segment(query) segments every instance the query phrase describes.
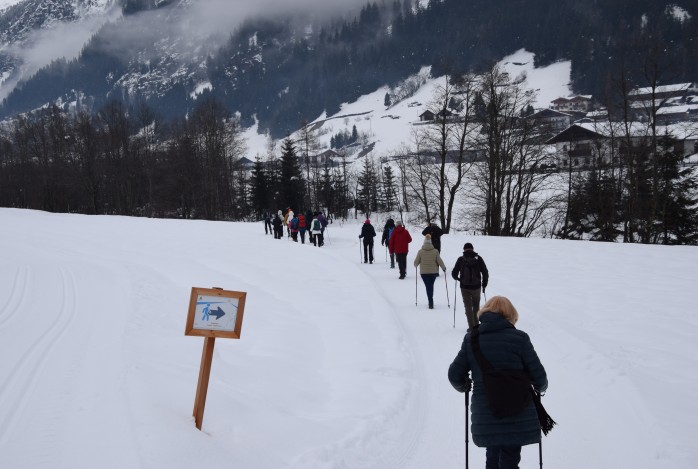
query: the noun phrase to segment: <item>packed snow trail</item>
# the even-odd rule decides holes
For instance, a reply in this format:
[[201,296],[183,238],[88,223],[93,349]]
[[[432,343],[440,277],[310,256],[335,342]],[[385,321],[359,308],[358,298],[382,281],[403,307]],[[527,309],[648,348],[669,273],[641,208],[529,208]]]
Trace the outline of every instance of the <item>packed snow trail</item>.
[[[360,264],[359,246],[360,221],[330,224],[325,248],[265,237],[262,224],[61,215],[0,208],[0,448],[0,468],[144,468],[237,467],[246,469],[287,468],[443,468],[464,466],[464,401],[447,382],[446,370],[460,346],[466,327],[462,302],[449,273],[467,240],[485,259],[492,275],[487,293],[510,296],[522,316],[518,326],[529,334],[549,374],[550,388],[543,401],[559,424],[543,442],[545,467],[617,469],[694,468],[698,453],[695,446],[698,382],[688,370],[698,369],[698,321],[690,308],[698,302],[694,284],[697,247],[644,246],[531,239],[492,238],[450,234],[443,237],[442,256],[450,270],[435,283],[435,310],[427,309],[423,283],[417,278],[419,305],[415,306],[415,270],[411,263],[422,242],[418,227],[406,225],[413,236],[405,281],[388,265],[377,237],[374,264]],[[241,340],[217,340],[202,432],[195,429],[191,415],[203,339],[183,335],[190,290],[194,285],[249,292]],[[524,447],[522,469],[538,468],[537,446]],[[470,466],[484,467],[484,450],[470,446]],[[453,324],[453,297],[457,295],[456,328]],[[373,221],[379,236],[384,220]],[[451,308],[447,307],[445,281],[449,288]]]

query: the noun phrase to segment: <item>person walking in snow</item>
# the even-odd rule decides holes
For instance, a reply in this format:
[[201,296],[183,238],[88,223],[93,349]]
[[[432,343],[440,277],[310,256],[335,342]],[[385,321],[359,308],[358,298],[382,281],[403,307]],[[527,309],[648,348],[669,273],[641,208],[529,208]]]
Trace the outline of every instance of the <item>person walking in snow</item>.
[[459,257],[453,269],[451,274],[454,279],[460,281],[460,285],[466,317],[468,322],[469,330],[478,325],[476,314],[480,307],[480,288],[484,294],[488,283],[489,275],[487,267],[481,256],[475,252],[471,243],[465,243],[463,256]]
[[370,224],[370,219],[367,218],[364,223],[361,230],[361,234],[359,235],[359,239],[363,239],[364,263],[373,263],[374,259],[373,246],[374,248],[374,238],[376,234],[374,227]]
[[504,412],[494,399],[490,400],[493,394],[507,391],[499,388],[492,389],[493,383],[484,381],[479,359],[475,353],[479,353],[497,370],[523,370],[528,377],[534,390],[541,395],[548,387],[547,374],[527,334],[515,327],[519,315],[512,303],[504,296],[493,296],[477,313],[480,325],[465,335],[461,348],[448,370],[449,383],[459,392],[467,392],[473,388],[471,411],[472,419],[471,429],[472,439],[476,446],[486,448],[486,469],[515,469],[519,467],[522,446],[541,442],[541,427],[533,400],[523,400],[519,408]]
[[314,218],[314,214],[312,210],[307,210],[305,216],[308,231],[309,239],[309,243],[311,243],[315,244],[315,238],[313,234],[312,235],[311,225],[312,221]]
[[272,222],[274,230],[274,238],[277,239],[282,239],[283,235],[283,222],[279,213],[277,213],[277,214]]
[[430,222],[427,226],[422,232],[422,236],[426,236],[427,234],[431,235],[431,241],[435,249],[440,252],[441,250],[441,243],[440,239],[443,234],[443,230],[436,223]]
[[326,228],[328,224],[328,222],[322,211],[319,211],[317,215],[317,219],[320,221],[321,225],[321,235],[319,243],[319,247],[324,245],[324,233]]
[[431,236],[432,235],[426,234],[422,248],[417,253],[414,262],[415,267],[419,266],[421,277],[424,283],[428,300],[428,305],[429,309],[434,309],[434,304],[433,300],[434,284],[438,275],[439,267],[446,273],[446,266],[441,258],[438,250],[433,246]]
[[291,236],[294,242],[298,242],[299,222],[299,218],[294,214],[290,221],[289,225],[291,232]]
[[323,240],[322,225],[316,214],[311,223],[310,231],[313,236],[313,244],[319,247],[323,247]]
[[265,235],[268,234],[273,234],[273,232],[271,220],[272,220],[271,216],[271,212],[267,209],[263,212],[263,217],[265,229]]
[[412,240],[411,236],[408,231],[404,227],[402,221],[398,220],[389,240],[389,249],[394,252],[397,260],[400,275],[398,279],[404,279],[406,276],[406,261],[409,248],[409,244]]
[[305,234],[307,230],[307,225],[305,216],[301,213],[297,216],[299,222],[298,223],[298,228],[301,240],[301,243],[304,244],[305,242]]
[[[386,222],[383,230],[381,244],[386,246],[387,249],[390,237],[394,228],[395,228],[395,223],[393,219],[389,218]],[[395,255],[393,251],[389,249],[390,263],[390,268],[395,268]]]
[[285,227],[287,227],[287,237],[291,237],[291,228],[290,223],[294,216],[294,213],[290,206],[288,208],[286,214],[283,221]]

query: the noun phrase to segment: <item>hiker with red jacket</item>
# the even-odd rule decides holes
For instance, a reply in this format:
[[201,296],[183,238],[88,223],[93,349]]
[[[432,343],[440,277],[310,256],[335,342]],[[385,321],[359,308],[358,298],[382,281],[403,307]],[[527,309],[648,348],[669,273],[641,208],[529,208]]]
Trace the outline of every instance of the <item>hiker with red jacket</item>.
[[391,252],[394,252],[396,257],[400,274],[399,279],[404,279],[406,276],[406,262],[408,250],[408,246],[412,239],[410,234],[404,227],[402,221],[398,220],[389,240],[389,248]]
[[307,225],[305,216],[301,213],[297,215],[298,221],[298,228],[300,235],[302,245],[303,244],[305,243],[305,234],[308,227]]

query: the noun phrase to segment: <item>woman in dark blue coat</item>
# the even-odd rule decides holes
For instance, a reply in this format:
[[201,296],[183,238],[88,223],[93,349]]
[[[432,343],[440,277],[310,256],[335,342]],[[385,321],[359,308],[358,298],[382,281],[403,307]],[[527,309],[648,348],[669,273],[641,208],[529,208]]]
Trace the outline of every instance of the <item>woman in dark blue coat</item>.
[[[450,366],[448,374],[449,380],[455,389],[465,393],[470,387],[469,373],[472,373],[473,392],[471,409],[472,413],[471,433],[474,445],[487,448],[487,456],[486,469],[516,469],[520,460],[521,446],[541,442],[541,429],[533,401],[517,414],[505,417],[497,417],[493,414],[485,392],[481,369],[474,355],[472,345],[472,331],[465,335],[460,351]],[[481,323],[478,327],[481,353],[492,365],[495,369],[508,370],[524,370],[530,379],[534,389],[540,393],[544,392],[548,385],[546,372],[535,351],[528,335],[514,327],[518,319],[518,312],[507,298],[500,296],[494,296],[476,313]]]

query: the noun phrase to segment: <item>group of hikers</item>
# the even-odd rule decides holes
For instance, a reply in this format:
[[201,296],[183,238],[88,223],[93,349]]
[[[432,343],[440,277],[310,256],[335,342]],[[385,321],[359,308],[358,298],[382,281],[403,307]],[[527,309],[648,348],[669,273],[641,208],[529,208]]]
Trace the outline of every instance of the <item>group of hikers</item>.
[[[474,249],[472,243],[465,243],[462,256],[458,258],[454,267],[451,272],[451,276],[459,282],[469,330],[478,323],[476,315],[480,307],[480,290],[484,293],[489,281],[489,274],[485,261]],[[420,274],[426,289],[429,310],[434,308],[433,292],[436,279],[439,275],[440,268],[445,274],[447,268],[440,255],[442,230],[435,222],[429,222],[422,232],[424,239],[423,244],[417,253],[413,263],[415,268],[419,266]],[[381,244],[387,247],[390,258],[390,268],[395,268],[396,260],[399,272],[399,279],[404,279],[406,275],[407,256],[412,238],[402,221],[389,218],[386,222],[382,232]],[[377,235],[368,217],[362,226],[359,238],[363,240],[363,262],[372,264],[374,260],[374,239]]]
[[289,206],[284,213],[279,209],[273,216],[269,210],[265,210],[262,215],[264,222],[265,230],[265,234],[273,234],[275,239],[282,239],[284,236],[284,226],[287,231],[287,237],[290,237],[294,242],[298,242],[300,236],[301,243],[305,245],[305,235],[308,234],[309,238],[309,242],[316,246],[321,247],[324,245],[324,237],[325,231],[329,222],[322,211],[313,211],[309,210],[296,214]]
[[[547,414],[539,399],[548,387],[546,372],[535,351],[528,335],[514,327],[520,315],[509,299],[502,296],[493,296],[480,308],[481,293],[485,293],[489,280],[489,271],[483,258],[475,251],[472,243],[466,242],[451,272],[452,278],[459,283],[468,326],[461,348],[448,370],[449,383],[459,392],[466,393],[466,417],[468,413],[469,393],[472,389],[472,432],[474,445],[486,448],[486,469],[518,469],[522,445],[541,443],[541,430],[547,434],[555,423]],[[268,211],[264,213],[265,233],[274,235],[275,239],[281,239],[286,226],[287,236],[297,242],[300,233],[301,242],[305,244],[305,232],[309,234],[311,243],[322,247],[328,221],[321,211],[295,214],[289,206],[284,214],[280,209],[273,217]],[[443,230],[436,223],[430,222],[422,232],[424,240],[412,263],[419,271],[427,293],[429,309],[434,309],[434,285],[440,270],[446,273],[447,267],[440,255]],[[408,250],[412,237],[401,221],[388,218],[383,229],[381,243],[389,253],[391,269],[399,268],[399,279],[405,279]],[[368,217],[362,225],[359,237],[363,245],[363,263],[374,264],[374,239],[378,236]],[[466,436],[466,468],[468,440]]]
[[[541,430],[547,434],[555,423],[547,414],[540,401],[540,397],[546,390],[548,385],[546,373],[527,334],[514,328],[519,316],[516,309],[507,297],[494,296],[480,309],[480,294],[485,292],[489,279],[489,272],[483,258],[475,251],[472,243],[466,242],[463,247],[463,254],[457,260],[451,272],[452,278],[459,282],[468,325],[468,329],[459,352],[448,370],[448,380],[457,391],[467,393],[472,389],[472,434],[475,445],[486,448],[486,469],[518,469],[522,445],[541,443]],[[434,308],[433,294],[435,281],[441,269],[445,274],[447,267],[440,255],[443,230],[431,221],[422,232],[424,240],[412,263],[418,268],[427,293],[429,310]],[[406,278],[406,260],[411,236],[401,221],[389,218],[384,227],[380,244],[387,246],[390,257],[390,267],[394,268],[397,259],[400,280]],[[363,240],[363,262],[372,264],[374,260],[373,245],[377,233],[367,217],[362,226],[359,238]],[[512,380],[522,384],[513,385]]]

